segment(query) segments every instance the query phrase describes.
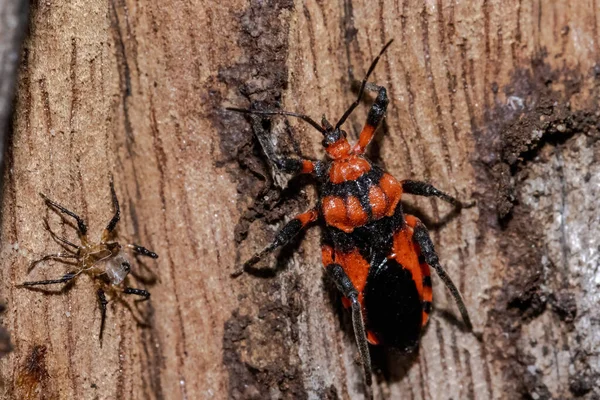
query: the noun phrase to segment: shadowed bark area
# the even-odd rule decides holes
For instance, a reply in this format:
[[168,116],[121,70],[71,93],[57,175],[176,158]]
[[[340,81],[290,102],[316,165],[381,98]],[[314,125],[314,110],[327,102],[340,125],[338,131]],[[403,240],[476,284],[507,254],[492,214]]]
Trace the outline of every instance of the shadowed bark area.
[[0,163],[2,163],[7,129],[12,109],[16,73],[19,62],[19,52],[25,32],[28,14],[28,2],[19,0],[4,0],[0,2]]
[[[15,349],[0,365],[2,398],[153,399],[364,398],[365,390],[349,315],[320,265],[319,228],[311,229],[291,245],[259,264],[257,272],[232,279],[229,273],[272,240],[278,227],[313,205],[317,197],[309,179],[293,179],[275,172],[264,156],[265,143],[282,153],[322,158],[321,135],[302,121],[280,118],[254,120],[224,110],[225,106],[285,109],[336,120],[356,97],[358,82],[385,42],[395,39],[371,79],[389,90],[388,114],[367,155],[398,178],[426,180],[461,199],[476,199],[478,206],[455,213],[441,201],[405,196],[406,208],[427,222],[443,265],[462,292],[481,341],[464,330],[450,296],[434,274],[434,309],[417,354],[408,356],[372,347],[375,399],[595,398],[600,395],[600,312],[597,306],[600,257],[597,208],[600,183],[599,82],[598,1],[485,0],[478,2],[435,0],[304,2],[288,0],[177,3],[121,0],[76,2],[32,2],[29,32],[23,48],[11,137],[7,148],[3,186],[0,261],[1,292],[8,305],[2,321],[11,334]],[[134,259],[130,284],[151,291],[150,302],[135,303],[129,298],[110,298],[102,348],[98,340],[101,313],[91,277],[83,275],[65,289],[46,293],[15,287],[23,281],[58,278],[70,269],[58,262],[39,266],[28,275],[28,263],[41,255],[60,250],[44,228],[44,217],[58,233],[76,241],[75,231],[42,203],[39,191],[84,216],[91,236],[97,238],[113,214],[109,186],[112,177],[121,205],[120,239],[141,244],[159,253],[158,260]],[[361,129],[373,97],[370,93],[344,126],[353,139]]]
[[[19,0],[4,0],[0,2],[0,167],[3,163],[3,158],[6,139],[9,135],[9,130],[11,113],[13,109],[13,101],[16,72],[19,64],[19,57],[21,45],[24,36],[27,23],[28,11],[28,2]],[[1,357],[12,350],[10,335],[3,326],[0,326],[0,357]],[[0,314],[3,314],[6,308],[4,300],[0,300]]]

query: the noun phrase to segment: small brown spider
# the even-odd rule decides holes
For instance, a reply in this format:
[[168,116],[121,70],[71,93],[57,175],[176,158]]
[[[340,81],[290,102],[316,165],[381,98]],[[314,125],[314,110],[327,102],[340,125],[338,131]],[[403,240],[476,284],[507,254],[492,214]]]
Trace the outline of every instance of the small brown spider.
[[[142,246],[135,244],[128,244],[124,246],[117,242],[109,240],[120,219],[120,208],[112,180],[110,186],[113,204],[115,211],[114,215],[103,232],[99,242],[95,243],[89,241],[87,235],[87,227],[83,219],[76,214],[50,199],[45,195],[40,193],[47,206],[55,209],[75,219],[77,223],[77,230],[81,245],[79,246],[56,234],[51,230],[46,219],[45,227],[67,252],[61,252],[47,255],[31,263],[28,270],[29,273],[38,263],[52,259],[77,266],[77,270],[68,273],[57,279],[24,282],[19,286],[28,287],[40,285],[56,284],[69,282],[80,274],[84,272],[99,280],[103,286],[96,291],[101,311],[100,341],[102,345],[102,339],[108,301],[107,301],[104,288],[116,295],[119,287],[124,287],[122,293],[138,295],[142,297],[140,301],[149,300],[150,294],[147,290],[128,287],[124,285],[124,281],[131,270],[131,265],[123,247],[133,250],[136,254],[150,257],[156,259],[158,255]],[[73,258],[74,263],[67,262]]]

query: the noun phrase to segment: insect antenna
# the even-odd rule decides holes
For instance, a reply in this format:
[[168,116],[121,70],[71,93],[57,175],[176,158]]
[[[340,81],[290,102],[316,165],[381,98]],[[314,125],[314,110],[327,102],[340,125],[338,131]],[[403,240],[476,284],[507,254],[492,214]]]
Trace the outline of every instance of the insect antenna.
[[346,120],[353,111],[359,104],[365,89],[368,79],[375,68],[379,60],[382,55],[392,43],[394,39],[387,42],[378,55],[372,62],[368,70],[366,75],[363,80],[356,100],[346,111],[337,123],[334,129],[338,129]]
[[264,115],[280,115],[296,117],[301,119],[307,122],[320,132],[320,133],[325,134],[326,130],[321,127],[318,123],[308,116],[303,114],[291,112],[280,110],[272,110],[274,111],[267,110],[263,111],[259,110],[252,110],[229,107],[227,107],[224,109],[231,111],[243,113],[247,114]]

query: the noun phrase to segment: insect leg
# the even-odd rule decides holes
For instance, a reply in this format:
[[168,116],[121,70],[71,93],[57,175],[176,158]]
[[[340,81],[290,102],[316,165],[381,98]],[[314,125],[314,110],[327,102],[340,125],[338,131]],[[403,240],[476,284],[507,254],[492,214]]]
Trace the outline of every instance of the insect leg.
[[254,117],[252,120],[252,127],[255,133],[255,135],[268,159],[278,170],[286,173],[299,174],[312,174],[318,177],[321,177],[325,169],[321,161],[316,161],[295,157],[280,156],[274,147],[275,145],[269,135],[266,131],[262,123],[258,118]]
[[340,292],[350,301],[351,306],[353,326],[355,337],[364,369],[366,383],[369,387],[372,382],[372,378],[371,363],[369,351],[366,331],[362,314],[362,307],[358,299],[358,292],[345,272],[340,264],[333,263],[325,267],[329,275],[331,276]]
[[28,272],[31,272],[33,269],[38,263],[52,259],[59,259],[59,262],[61,258],[70,259],[76,259],[80,258],[76,255],[67,253],[57,253],[55,254],[49,254],[37,260],[32,261],[29,265]]
[[444,192],[436,188],[432,185],[428,183],[420,181],[408,180],[401,181],[403,192],[409,194],[422,196],[429,197],[434,196],[439,198],[444,201],[449,203],[456,207],[461,208],[468,208],[473,206],[475,202],[464,203]]
[[100,307],[101,315],[101,319],[100,332],[99,336],[100,346],[102,347],[103,332],[104,330],[106,317],[107,307],[108,302],[106,299],[105,293],[102,289],[98,289],[97,291],[97,295]]
[[154,259],[158,258],[158,255],[154,252],[142,246],[135,244],[128,244],[127,247],[131,249],[136,253],[140,255],[147,256]]
[[44,194],[40,192],[40,196],[45,200],[46,204],[57,209],[61,212],[75,219],[77,223],[78,231],[82,242],[87,242],[86,233],[87,235],[87,227],[83,219],[75,213],[71,211],[59,204],[51,200]]
[[352,150],[356,154],[362,154],[374,136],[376,129],[382,120],[385,114],[389,100],[387,96],[387,92],[385,88],[377,85],[370,85],[370,88],[378,91],[378,94],[368,114],[366,123],[361,132],[358,141]]
[[432,241],[426,227],[415,217],[407,216],[407,222],[410,225],[414,225],[413,240],[418,244],[421,253],[424,259],[425,263],[435,269],[438,275],[450,292],[459,309],[464,322],[469,331],[473,330],[472,324],[464,301],[459,291],[440,263]]
[[299,174],[313,174],[318,177],[322,175],[324,171],[323,165],[321,161],[314,161],[306,159],[291,158],[285,157],[281,157],[279,158],[275,158],[272,160],[275,165],[280,171],[288,173]]
[[297,216],[286,224],[277,234],[273,242],[261,251],[252,256],[248,261],[243,264],[242,268],[232,273],[233,277],[239,276],[249,267],[255,264],[266,255],[281,246],[283,246],[290,242],[294,237],[311,223],[315,221],[318,217],[318,213],[315,208]]
[[104,230],[102,234],[102,242],[108,240],[109,236],[114,230],[116,226],[120,219],[120,208],[118,199],[114,188],[114,184],[111,179],[110,184],[111,196],[115,213]]
[[25,282],[20,285],[22,286],[29,286],[44,285],[53,284],[64,283],[69,281],[73,279],[78,274],[71,272],[66,274],[62,277],[58,279],[49,280],[35,281]]

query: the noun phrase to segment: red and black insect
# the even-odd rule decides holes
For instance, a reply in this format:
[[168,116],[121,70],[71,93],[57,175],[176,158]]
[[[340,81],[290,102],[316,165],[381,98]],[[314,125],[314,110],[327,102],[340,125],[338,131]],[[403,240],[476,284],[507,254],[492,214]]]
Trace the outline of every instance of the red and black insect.
[[320,221],[324,223],[322,239],[322,259],[325,268],[343,295],[343,305],[351,309],[354,330],[364,369],[367,384],[371,385],[371,368],[368,344],[381,344],[410,352],[417,347],[421,332],[428,319],[432,305],[432,288],[430,268],[434,268],[451,293],[468,328],[472,329],[469,315],[459,292],[441,265],[426,227],[418,218],[404,213],[400,201],[402,194],[408,194],[437,197],[459,208],[466,206],[453,197],[424,182],[409,180],[398,181],[391,175],[369,161],[364,154],[386,112],[388,101],[385,87],[368,84],[368,88],[378,92],[357,143],[353,147],[347,140],[345,131],[340,128],[352,112],[359,104],[366,88],[368,79],[381,56],[392,42],[386,44],[370,66],[359,90],[358,97],[333,127],[325,118],[320,125],[306,115],[279,110],[268,111],[233,108],[228,110],[249,114],[294,116],[308,122],[323,135],[323,144],[329,159],[325,161],[279,157],[272,160],[278,169],[288,173],[311,174],[317,178],[319,199],[314,208],[295,217],[280,230],[272,243],[245,263],[244,270],[277,248],[288,243],[302,230],[313,222]]
[[127,244],[123,246],[119,242],[110,240],[120,219],[120,207],[112,180],[110,186],[111,194],[114,210],[114,214],[101,235],[99,242],[91,241],[88,237],[86,223],[78,214],[51,200],[45,195],[40,193],[47,206],[75,219],[77,226],[77,231],[81,245],[77,245],[65,238],[59,236],[51,230],[47,220],[45,220],[45,227],[56,241],[62,246],[65,251],[47,255],[30,263],[29,272],[39,263],[50,260],[56,260],[76,267],[76,269],[56,279],[23,282],[21,286],[30,288],[34,286],[66,283],[71,281],[81,274],[86,273],[94,277],[97,285],[97,295],[101,312],[101,318],[99,339],[101,344],[107,309],[106,290],[113,297],[117,297],[122,288],[122,293],[136,295],[141,297],[140,301],[148,300],[151,294],[145,289],[132,288],[126,285],[126,279],[132,268],[124,247],[128,248],[138,255],[146,256],[155,259],[159,257],[156,253],[142,246],[135,244]]

